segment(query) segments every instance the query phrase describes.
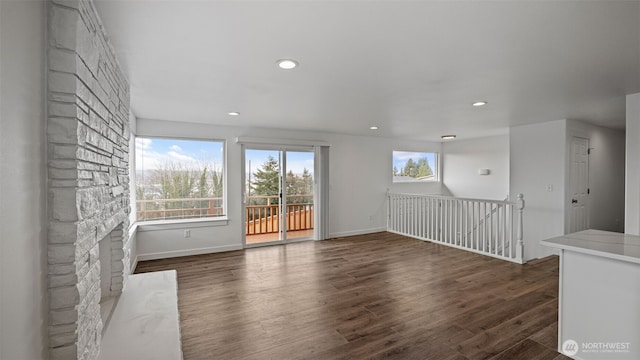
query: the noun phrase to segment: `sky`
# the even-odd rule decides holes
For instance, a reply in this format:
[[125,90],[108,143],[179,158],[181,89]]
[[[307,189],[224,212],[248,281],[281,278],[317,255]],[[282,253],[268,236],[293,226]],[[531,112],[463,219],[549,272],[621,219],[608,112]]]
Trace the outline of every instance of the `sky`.
[[[153,138],[146,138],[138,137],[136,141],[136,166],[138,170],[155,170],[169,163],[181,162],[192,168],[200,168],[203,163],[213,164],[217,170],[221,170],[223,165],[224,142]],[[287,171],[291,170],[296,174],[302,174],[305,167],[312,175],[314,168],[314,152],[301,152],[287,151]],[[248,165],[250,159],[253,173],[267,160],[269,154],[278,160],[278,150],[253,150],[249,149],[246,151],[247,173],[249,169]]]
[[153,170],[172,162],[181,162],[189,167],[198,168],[203,164],[213,164],[217,170],[222,169],[223,163],[223,155],[224,143],[220,142],[155,138],[136,138],[136,166],[138,170]]
[[[287,151],[287,172],[291,170],[294,174],[301,175],[306,167],[311,175],[314,171],[314,152],[307,152]],[[279,158],[279,151],[275,150],[257,150],[247,149],[245,154],[246,164],[246,171],[249,172],[249,161],[251,161],[251,172],[254,173],[267,159],[269,155],[277,159]]]

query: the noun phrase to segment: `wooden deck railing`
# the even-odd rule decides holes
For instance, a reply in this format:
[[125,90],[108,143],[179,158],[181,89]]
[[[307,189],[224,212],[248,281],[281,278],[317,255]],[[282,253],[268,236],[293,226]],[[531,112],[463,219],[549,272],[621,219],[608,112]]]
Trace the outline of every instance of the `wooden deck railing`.
[[221,216],[224,215],[221,196],[214,198],[193,198],[171,199],[137,200],[136,215],[137,221],[163,220],[186,219]]
[[[246,207],[246,235],[253,235],[279,232],[280,228],[280,222],[279,205],[273,205],[265,206],[263,205],[250,205]],[[286,231],[309,230],[314,229],[314,211],[312,203],[303,203],[301,204],[288,204],[285,215]]]
[[[246,235],[252,235],[272,233],[276,233],[280,231],[279,196],[252,196],[247,198],[247,205],[245,206],[246,216]],[[309,230],[313,229],[314,223],[314,208],[312,195],[289,195],[287,198],[288,202],[284,216],[287,231],[305,230]]]
[[[220,216],[225,215],[221,197],[215,198],[194,198],[172,199],[137,200],[137,221],[165,220],[200,218]],[[246,213],[246,235],[253,235],[275,233],[280,231],[279,196],[252,196],[247,198]],[[289,195],[284,217],[287,231],[310,230],[314,228],[314,208],[312,195]]]

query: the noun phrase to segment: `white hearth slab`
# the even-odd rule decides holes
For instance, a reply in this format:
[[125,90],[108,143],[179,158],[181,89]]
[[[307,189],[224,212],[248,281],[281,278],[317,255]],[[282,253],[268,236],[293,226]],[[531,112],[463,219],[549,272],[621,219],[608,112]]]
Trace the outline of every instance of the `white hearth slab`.
[[177,274],[175,270],[130,275],[116,306],[101,343],[101,360],[107,360],[181,360],[182,356],[178,309],[177,302]]

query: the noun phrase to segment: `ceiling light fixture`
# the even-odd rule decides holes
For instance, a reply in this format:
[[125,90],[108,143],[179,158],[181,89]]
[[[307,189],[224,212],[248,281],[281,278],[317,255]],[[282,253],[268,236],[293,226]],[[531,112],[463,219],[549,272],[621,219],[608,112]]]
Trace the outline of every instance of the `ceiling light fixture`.
[[377,130],[380,128],[377,126],[370,126],[369,129],[372,130]]
[[441,139],[444,140],[451,140],[456,138],[456,135],[449,134],[451,135],[445,135],[441,136]]
[[290,70],[296,68],[299,64],[296,60],[290,59],[281,59],[277,61],[277,64],[280,69],[286,70]]
[[472,106],[477,107],[483,106],[487,104],[487,102],[485,101],[477,101],[473,103],[472,102]]
[[240,114],[241,113],[237,112],[233,111],[235,112],[229,112],[228,115],[233,116],[239,116]]

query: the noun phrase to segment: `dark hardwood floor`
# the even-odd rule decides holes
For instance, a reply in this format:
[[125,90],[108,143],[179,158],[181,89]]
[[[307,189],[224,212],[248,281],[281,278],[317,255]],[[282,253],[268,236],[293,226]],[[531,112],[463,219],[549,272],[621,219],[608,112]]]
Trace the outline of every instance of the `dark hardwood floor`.
[[519,265],[389,233],[378,233],[316,242],[307,242],[221,253],[143,262],[138,264],[136,272],[176,269],[178,274],[179,307],[184,358],[189,359],[537,359],[569,359],[557,352],[557,313],[558,257],[551,257]]

